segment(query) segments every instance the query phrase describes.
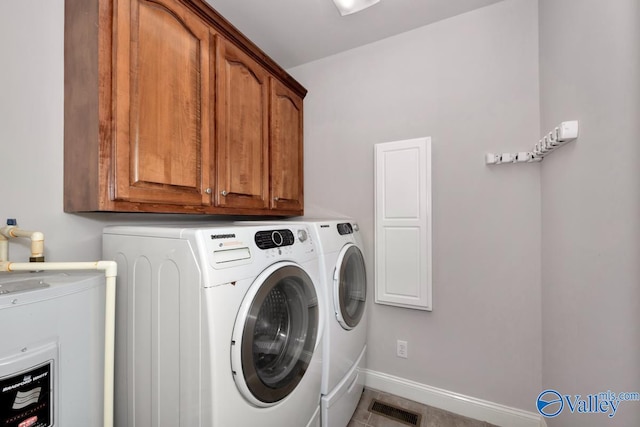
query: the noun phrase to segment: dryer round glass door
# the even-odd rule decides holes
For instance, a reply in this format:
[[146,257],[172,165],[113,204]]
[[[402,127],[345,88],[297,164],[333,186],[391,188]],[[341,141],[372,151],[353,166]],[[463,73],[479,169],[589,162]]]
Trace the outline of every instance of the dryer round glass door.
[[366,275],[364,258],[359,248],[352,244],[344,246],[339,254],[334,275],[334,306],[337,320],[344,329],[350,330],[357,326],[364,314],[366,298]]
[[265,270],[253,283],[244,299],[234,326],[232,345],[232,369],[235,381],[239,389],[247,400],[258,406],[270,406],[284,398],[294,390],[303,377],[312,358],[318,336],[319,320],[318,300],[313,281],[303,269],[292,263],[279,263]]

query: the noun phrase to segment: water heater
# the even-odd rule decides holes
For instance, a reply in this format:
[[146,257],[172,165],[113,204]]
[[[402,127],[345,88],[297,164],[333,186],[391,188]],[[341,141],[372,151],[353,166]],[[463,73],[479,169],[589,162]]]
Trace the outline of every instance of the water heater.
[[0,426],[12,427],[95,426],[100,424],[103,416],[104,319],[105,281],[102,272],[68,272],[42,273],[0,273],[0,361]]

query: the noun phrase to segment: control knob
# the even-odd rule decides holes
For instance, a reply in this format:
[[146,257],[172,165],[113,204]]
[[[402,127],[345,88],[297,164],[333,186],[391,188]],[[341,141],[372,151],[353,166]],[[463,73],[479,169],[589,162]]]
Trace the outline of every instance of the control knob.
[[276,246],[280,246],[283,244],[284,240],[282,234],[278,231],[273,231],[271,235],[272,241]]

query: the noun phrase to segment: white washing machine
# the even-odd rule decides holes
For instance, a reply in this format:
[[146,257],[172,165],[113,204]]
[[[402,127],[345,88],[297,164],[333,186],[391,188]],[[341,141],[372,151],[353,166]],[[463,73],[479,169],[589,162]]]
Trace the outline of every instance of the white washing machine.
[[[364,370],[366,366],[366,338],[367,330],[366,297],[367,288],[365,264],[362,252],[362,243],[357,225],[352,219],[307,219],[297,220],[273,222],[281,226],[306,225],[312,230],[310,237],[317,245],[320,252],[320,272],[325,294],[327,324],[325,330],[323,348],[324,352],[323,363],[321,410],[322,427],[345,427],[355,411],[364,387]],[[244,224],[255,224],[258,222],[250,222]]]
[[228,225],[187,227],[183,226],[118,226],[105,228],[103,236],[104,257],[118,262],[118,295],[116,321],[116,426],[124,427],[219,427],[260,425],[264,427],[299,426],[316,427],[320,425],[320,395],[322,364],[323,313],[320,309],[319,273],[316,247],[306,226],[246,226]]

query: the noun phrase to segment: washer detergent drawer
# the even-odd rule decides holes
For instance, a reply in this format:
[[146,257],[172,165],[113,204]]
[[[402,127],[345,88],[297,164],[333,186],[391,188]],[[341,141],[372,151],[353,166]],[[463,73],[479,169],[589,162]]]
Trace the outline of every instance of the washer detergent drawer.
[[321,415],[322,427],[340,427],[347,426],[356,409],[362,394],[365,380],[364,375],[366,347],[364,347],[357,361],[348,373],[328,395],[322,396],[321,403]]

